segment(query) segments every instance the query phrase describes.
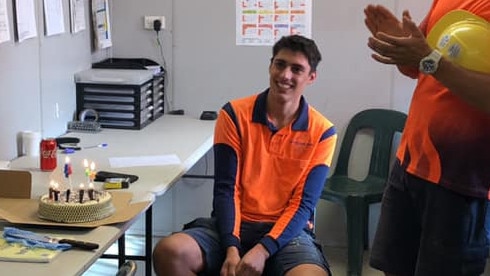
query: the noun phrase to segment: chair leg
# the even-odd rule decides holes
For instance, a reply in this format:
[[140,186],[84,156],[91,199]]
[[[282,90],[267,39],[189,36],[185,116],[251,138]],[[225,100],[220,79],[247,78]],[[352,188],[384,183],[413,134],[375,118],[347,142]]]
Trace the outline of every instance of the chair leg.
[[348,261],[347,276],[360,276],[362,273],[363,258],[364,248],[364,243],[365,216],[364,208],[365,206],[364,200],[362,198],[354,197],[349,197],[346,201],[347,228],[348,240]]
[[364,250],[368,250],[369,248],[369,209],[369,205],[368,205],[364,207],[363,206],[364,214],[364,227],[363,225],[364,231],[364,247],[363,245]]

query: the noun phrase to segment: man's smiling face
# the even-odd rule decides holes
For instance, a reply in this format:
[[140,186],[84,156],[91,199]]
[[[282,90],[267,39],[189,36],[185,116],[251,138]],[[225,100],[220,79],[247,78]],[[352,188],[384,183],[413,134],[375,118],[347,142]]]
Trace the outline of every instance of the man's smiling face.
[[281,49],[272,60],[269,67],[270,81],[270,92],[277,96],[281,95],[284,99],[300,97],[307,85],[311,84],[316,78],[316,72],[312,72],[307,57],[301,52],[295,52],[288,49]]

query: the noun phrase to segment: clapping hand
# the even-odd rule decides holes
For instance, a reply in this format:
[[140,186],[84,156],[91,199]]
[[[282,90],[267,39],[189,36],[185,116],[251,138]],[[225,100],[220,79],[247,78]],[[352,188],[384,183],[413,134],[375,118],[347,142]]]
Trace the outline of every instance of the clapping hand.
[[[372,34],[372,35],[377,37],[378,33],[383,33],[394,36],[405,36],[409,34],[407,30],[404,30],[403,24],[396,17],[393,13],[383,6],[379,5],[369,5],[364,9],[365,17],[365,24]],[[404,11],[403,16],[404,17],[406,16],[410,18],[408,11]]]
[[365,9],[366,19],[365,18],[366,25],[373,35],[368,40],[368,47],[375,52],[372,56],[376,61],[386,64],[392,64],[404,66],[418,67],[419,61],[431,52],[431,48],[427,43],[424,34],[412,20],[408,11],[404,11],[402,21],[400,21],[388,10],[381,6],[374,6],[370,5]]

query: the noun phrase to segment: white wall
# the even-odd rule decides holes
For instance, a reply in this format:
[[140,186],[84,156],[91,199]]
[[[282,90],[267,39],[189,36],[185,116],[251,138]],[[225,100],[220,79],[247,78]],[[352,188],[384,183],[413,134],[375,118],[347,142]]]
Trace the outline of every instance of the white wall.
[[67,122],[72,119],[76,104],[75,95],[74,73],[91,67],[92,54],[104,56],[106,51],[91,53],[89,14],[89,0],[85,1],[87,26],[86,30],[76,34],[70,33],[68,1],[62,1],[63,8],[65,32],[54,36],[45,36],[42,1],[34,1],[37,31],[37,36],[19,43],[15,38],[14,27],[13,0],[7,0],[7,9],[11,40],[0,44],[0,160],[9,160],[16,157],[19,153],[17,139],[19,132],[24,130],[41,131],[43,137],[55,137],[65,132]]
[[[173,0],[158,1],[150,0],[137,1],[131,0],[114,0],[111,9],[113,14],[112,19],[113,25],[112,29],[113,39],[113,44],[111,57],[118,58],[146,58],[154,61],[162,65],[166,64],[168,68],[173,68],[173,59],[172,50],[173,32],[172,28],[173,20]],[[147,30],[143,29],[143,20],[145,15],[152,15],[165,16],[166,22],[166,27],[158,33],[158,38],[162,46],[158,46],[157,33],[153,30]],[[172,72],[169,70],[167,77],[168,79],[166,88],[168,104],[172,103]],[[167,104],[166,106],[167,110],[172,109]]]

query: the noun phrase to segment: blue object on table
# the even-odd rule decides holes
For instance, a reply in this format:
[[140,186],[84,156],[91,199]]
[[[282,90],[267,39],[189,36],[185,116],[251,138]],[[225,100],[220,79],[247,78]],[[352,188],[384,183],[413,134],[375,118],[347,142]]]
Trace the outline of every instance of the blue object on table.
[[[21,243],[28,247],[34,247],[50,249],[55,250],[60,250],[64,251],[72,248],[72,245],[64,243],[50,242],[49,239],[39,234],[33,232],[12,227],[4,227],[3,237],[6,241],[10,242],[14,242]],[[43,241],[44,238],[47,241]]]

